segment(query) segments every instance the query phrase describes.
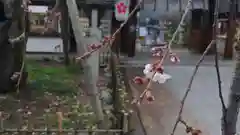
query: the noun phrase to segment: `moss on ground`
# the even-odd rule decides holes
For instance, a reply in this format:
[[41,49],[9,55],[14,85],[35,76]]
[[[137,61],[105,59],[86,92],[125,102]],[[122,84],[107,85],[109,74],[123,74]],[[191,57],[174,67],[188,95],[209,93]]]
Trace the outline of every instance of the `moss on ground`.
[[77,88],[81,73],[81,69],[77,65],[73,65],[66,67],[64,65],[52,62],[39,62],[32,60],[28,60],[27,63],[27,70],[29,75],[28,80],[30,88],[38,92],[49,92],[61,95],[75,94],[78,92],[78,88]]

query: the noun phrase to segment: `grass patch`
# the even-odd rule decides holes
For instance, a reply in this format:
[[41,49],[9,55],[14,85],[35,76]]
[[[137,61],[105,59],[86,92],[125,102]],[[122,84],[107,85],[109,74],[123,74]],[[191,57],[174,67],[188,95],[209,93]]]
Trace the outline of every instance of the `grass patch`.
[[79,93],[78,85],[82,71],[78,65],[73,65],[66,67],[62,64],[51,62],[47,62],[28,60],[26,62],[27,69],[29,76],[28,81],[29,87],[32,91],[32,97],[31,101],[20,100],[14,96],[9,95],[4,98],[0,98],[0,111],[4,116],[4,128],[22,128],[27,126],[36,129],[48,127],[49,128],[58,128],[58,119],[56,113],[58,112],[62,112],[64,117],[63,122],[63,128],[92,128],[96,127],[96,119],[91,107],[87,103],[85,104],[82,102],[88,99]]
[[72,94],[76,94],[77,91],[78,93],[77,85],[78,87],[78,82],[80,78],[81,71],[80,67],[76,65],[72,65],[68,67],[65,67],[64,65],[52,62],[41,62],[32,60],[28,60],[26,64],[27,64],[27,70],[29,75],[28,79],[30,89],[32,89],[37,92],[44,93],[44,92],[48,92],[56,94],[65,95]]

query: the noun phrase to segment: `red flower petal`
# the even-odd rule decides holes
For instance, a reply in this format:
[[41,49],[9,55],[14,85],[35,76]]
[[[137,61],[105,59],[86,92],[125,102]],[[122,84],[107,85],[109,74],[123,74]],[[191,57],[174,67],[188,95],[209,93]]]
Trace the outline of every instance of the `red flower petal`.
[[156,72],[163,74],[164,70],[163,67],[159,66],[160,67],[156,67]]

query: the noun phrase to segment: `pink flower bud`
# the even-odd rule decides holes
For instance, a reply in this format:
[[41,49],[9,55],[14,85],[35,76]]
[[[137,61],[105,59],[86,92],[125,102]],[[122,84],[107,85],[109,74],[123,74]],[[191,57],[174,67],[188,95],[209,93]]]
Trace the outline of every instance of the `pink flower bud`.
[[158,51],[162,52],[163,51],[162,47],[153,47],[152,49],[151,47],[151,52],[153,53],[156,52],[160,52]]
[[95,49],[100,49],[102,45],[100,44],[92,44],[88,45],[88,51],[97,50]]
[[144,79],[141,77],[137,76],[133,79],[134,83],[139,84],[143,84],[144,83]]
[[147,91],[145,94],[146,98],[147,101],[151,103],[152,102],[155,100],[154,96],[153,96],[151,91]]
[[170,61],[173,63],[179,63],[180,61],[180,59],[175,55],[177,54],[170,54]]
[[156,68],[156,72],[163,74],[164,69],[163,68],[162,66],[157,66]]
[[157,53],[153,53],[152,56],[154,57],[158,57],[162,56],[162,52],[155,52]]

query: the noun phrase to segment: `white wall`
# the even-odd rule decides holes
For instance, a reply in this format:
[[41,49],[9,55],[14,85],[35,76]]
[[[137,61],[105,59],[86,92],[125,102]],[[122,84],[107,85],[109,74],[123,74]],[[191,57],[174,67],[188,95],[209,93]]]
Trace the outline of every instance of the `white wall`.
[[[63,52],[63,47],[61,38],[52,38],[36,37],[29,37],[27,44],[26,51],[37,52],[56,52],[55,50],[55,46],[58,45],[60,45],[61,51],[59,52]],[[58,49],[59,51],[59,48]]]

